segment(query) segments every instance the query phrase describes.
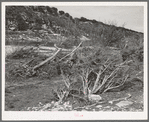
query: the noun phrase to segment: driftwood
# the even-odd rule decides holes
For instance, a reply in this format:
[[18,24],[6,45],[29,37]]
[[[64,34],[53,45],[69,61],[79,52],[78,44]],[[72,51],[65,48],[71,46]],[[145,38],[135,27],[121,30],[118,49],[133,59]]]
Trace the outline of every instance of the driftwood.
[[[58,50],[53,54],[54,55],[48,58],[39,64],[33,67],[33,71],[40,67],[49,61],[52,60],[60,52],[61,48],[58,48]],[[57,47],[56,47],[57,48]]]
[[[39,64],[33,67],[33,72],[38,68],[45,64],[46,63],[54,58],[62,49],[62,48],[57,47],[56,44],[54,46],[57,50],[54,55],[48,58]],[[61,61],[70,55],[71,55],[80,47],[83,42],[82,40],[81,43],[73,50],[71,51],[73,52],[71,52],[59,60],[60,61]]]
[[73,52],[71,52],[59,60],[60,61],[61,61],[67,57],[71,55],[80,47],[83,42],[82,40],[81,43],[73,50],[71,51]]

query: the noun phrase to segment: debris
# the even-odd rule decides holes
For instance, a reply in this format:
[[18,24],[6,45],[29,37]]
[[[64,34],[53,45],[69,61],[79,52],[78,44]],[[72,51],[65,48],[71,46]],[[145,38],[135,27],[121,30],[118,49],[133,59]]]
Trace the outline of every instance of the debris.
[[128,106],[134,103],[131,101],[121,101],[115,105],[119,106],[117,107],[123,107]]
[[45,105],[44,105],[42,109],[39,111],[43,111],[49,108],[50,106],[51,108],[51,104],[47,104]]

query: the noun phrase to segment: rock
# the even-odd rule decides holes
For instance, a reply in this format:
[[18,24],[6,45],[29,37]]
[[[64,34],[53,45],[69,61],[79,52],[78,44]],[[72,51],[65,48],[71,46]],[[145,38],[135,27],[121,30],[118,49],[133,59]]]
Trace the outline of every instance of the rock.
[[84,109],[83,109],[80,111],[88,111]]
[[42,27],[43,29],[47,29],[47,28],[46,24],[43,24]]
[[123,107],[128,106],[134,103],[130,101],[121,101],[115,105],[119,106],[117,107]]
[[110,106],[105,106],[107,107],[103,107],[106,108],[110,108]]
[[102,100],[102,97],[99,95],[91,94],[89,95],[88,96],[89,100],[92,101],[93,101],[97,102]]
[[50,111],[59,111],[61,109],[59,108],[54,108]]
[[60,109],[66,109],[62,106],[59,106],[61,107],[57,107]]
[[[44,105],[40,102],[39,101],[38,106],[42,106]],[[51,105],[51,104],[50,103],[50,105]]]
[[44,108],[48,108],[51,107],[51,104],[48,104],[44,105]]
[[54,106],[58,106],[59,104],[59,102],[55,102]]
[[101,105],[97,105],[96,108],[101,108],[103,106]]
[[69,105],[69,101],[67,102],[66,102],[62,105],[67,106]]
[[44,30],[39,30],[38,32],[41,34],[42,33],[44,33]]
[[51,104],[54,104],[56,102],[52,101]]

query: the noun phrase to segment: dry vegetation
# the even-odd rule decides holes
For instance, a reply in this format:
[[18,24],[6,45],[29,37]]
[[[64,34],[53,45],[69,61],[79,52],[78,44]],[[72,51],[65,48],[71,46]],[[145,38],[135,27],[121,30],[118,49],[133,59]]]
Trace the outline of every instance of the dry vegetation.
[[[19,8],[20,12],[16,14],[10,10],[18,11],[18,7],[8,7],[6,10],[7,14],[6,19],[7,19],[6,38],[6,45],[12,46],[21,47],[11,53],[8,53],[6,57],[6,69],[5,73],[6,79],[6,94],[10,89],[12,87],[20,87],[25,88],[25,85],[19,85],[22,81],[27,82],[31,79],[36,79],[37,77],[40,81],[47,80],[57,83],[52,89],[49,85],[50,90],[50,96],[49,100],[55,100],[52,104],[38,107],[34,110],[47,110],[53,104],[53,107],[60,106],[68,101],[73,104],[75,101],[79,101],[77,105],[69,110],[79,109],[80,106],[91,107],[103,103],[108,100],[103,99],[106,94],[104,93],[115,92],[120,92],[126,89],[131,82],[135,79],[135,81],[140,81],[143,85],[143,34],[139,33],[112,25],[107,25],[93,20],[89,20],[83,17],[79,19],[77,18],[73,19],[69,14],[65,14],[62,12],[58,13],[56,9],[43,7],[30,7],[23,7]],[[108,103],[112,103],[116,101],[128,100],[131,96],[119,98],[115,100],[112,100]],[[10,31],[11,26],[10,21],[14,22],[15,31]],[[10,105],[11,101],[6,97],[6,106]],[[41,22],[39,15],[44,19],[44,23]],[[45,23],[48,28],[41,28]],[[47,91],[43,89],[40,93],[46,93]],[[56,81],[57,78],[61,79],[58,84]],[[63,30],[57,29],[55,27],[56,25]],[[25,26],[25,22],[28,22],[28,26]],[[55,33],[61,34],[58,37]],[[22,17],[26,15],[26,20]],[[29,21],[29,16],[33,21]],[[31,87],[32,91],[34,91],[34,87]],[[26,109],[30,111],[35,109]],[[8,110],[12,108],[8,106]],[[39,29],[36,28],[38,24]],[[31,27],[34,23],[35,26]],[[42,50],[41,47],[45,47]],[[42,84],[45,85],[44,81]],[[88,40],[85,36],[89,38]]]

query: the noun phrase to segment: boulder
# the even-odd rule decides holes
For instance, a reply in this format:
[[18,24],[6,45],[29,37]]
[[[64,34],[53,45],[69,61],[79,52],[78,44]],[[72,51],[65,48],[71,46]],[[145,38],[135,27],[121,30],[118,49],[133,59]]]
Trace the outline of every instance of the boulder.
[[103,98],[99,95],[91,94],[88,95],[89,101],[96,102],[103,100],[101,99]]

